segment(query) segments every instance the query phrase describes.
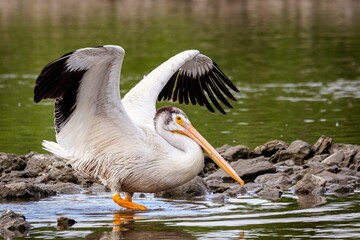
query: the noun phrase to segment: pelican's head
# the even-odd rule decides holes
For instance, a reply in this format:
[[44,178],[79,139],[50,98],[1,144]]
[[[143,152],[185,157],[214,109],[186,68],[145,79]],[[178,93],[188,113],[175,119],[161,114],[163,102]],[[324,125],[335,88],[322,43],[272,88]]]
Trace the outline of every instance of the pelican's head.
[[164,131],[170,132],[174,134],[180,134],[188,137],[195,141],[208,155],[212,160],[235,180],[244,186],[244,182],[238,175],[235,171],[223,158],[206,140],[192,125],[190,121],[184,112],[180,109],[175,107],[170,106],[166,106],[159,109],[156,114],[154,120],[155,125],[155,129],[159,132]]

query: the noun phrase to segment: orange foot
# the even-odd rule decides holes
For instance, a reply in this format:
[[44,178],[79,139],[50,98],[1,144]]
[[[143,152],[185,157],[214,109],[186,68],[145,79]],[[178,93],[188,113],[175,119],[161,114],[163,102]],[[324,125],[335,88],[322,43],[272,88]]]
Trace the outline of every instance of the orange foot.
[[127,193],[125,193],[125,199],[122,199],[119,193],[117,193],[112,196],[113,201],[120,206],[128,209],[137,210],[148,210],[145,206],[138,204],[132,202],[132,198],[131,194]]

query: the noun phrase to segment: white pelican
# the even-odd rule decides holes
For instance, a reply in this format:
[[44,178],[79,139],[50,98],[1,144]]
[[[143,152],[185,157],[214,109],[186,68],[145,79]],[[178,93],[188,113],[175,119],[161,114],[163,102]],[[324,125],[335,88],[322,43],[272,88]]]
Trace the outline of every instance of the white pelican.
[[[123,207],[131,209],[146,210],[145,206],[132,202],[133,192],[158,192],[184,184],[196,176],[204,166],[204,156],[201,148],[222,168],[233,178],[243,186],[244,182],[230,166],[202,136],[196,131],[183,111],[174,107],[164,107],[156,111],[156,98],[194,104],[205,105],[210,111],[214,111],[208,98],[219,111],[224,112],[217,99],[227,106],[232,107],[223,95],[235,99],[228,89],[238,90],[211,59],[195,50],[190,50],[179,53],[162,64],[145,77],[121,99],[119,86],[121,67],[125,52],[122,47],[110,45],[80,49],[67,54],[45,66],[37,79],[33,97],[36,103],[44,99],[51,98],[55,99],[55,118],[56,142],[43,141],[44,149],[69,162],[76,171],[88,178],[100,181],[112,190],[114,202]],[[120,192],[124,192],[125,198],[121,197]]]

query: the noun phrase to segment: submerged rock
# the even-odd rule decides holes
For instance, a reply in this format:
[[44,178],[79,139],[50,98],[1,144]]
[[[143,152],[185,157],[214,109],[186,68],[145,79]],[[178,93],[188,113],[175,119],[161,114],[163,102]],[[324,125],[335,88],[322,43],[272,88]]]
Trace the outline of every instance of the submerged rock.
[[62,216],[57,218],[57,229],[60,230],[65,230],[72,226],[76,223],[78,223],[73,219]]
[[173,189],[163,191],[155,194],[156,197],[169,198],[190,198],[195,197],[202,196],[206,195],[209,191],[209,189],[206,183],[201,177],[197,176],[192,180],[185,184]]
[[29,231],[31,227],[31,226],[26,220],[25,216],[22,215],[14,212],[14,211],[6,209],[2,211],[2,214],[0,218],[0,236],[1,236],[5,239],[11,239],[15,237],[19,237],[26,236]]
[[264,199],[272,200],[276,200],[281,198],[283,192],[282,191],[282,190],[276,187],[273,187],[267,186],[258,192],[257,193],[258,196]]

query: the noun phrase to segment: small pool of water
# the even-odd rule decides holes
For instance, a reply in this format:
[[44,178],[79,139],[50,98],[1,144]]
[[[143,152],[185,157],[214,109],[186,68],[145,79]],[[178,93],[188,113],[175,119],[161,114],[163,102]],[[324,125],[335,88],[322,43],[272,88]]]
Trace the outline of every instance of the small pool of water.
[[[124,210],[118,210],[118,206],[113,203],[110,193],[101,193],[94,195],[85,194],[65,195],[60,195],[35,201],[5,202],[0,203],[0,209],[10,209],[24,214],[33,227],[28,236],[20,239],[116,239],[261,239],[334,239],[357,239],[360,234],[360,211],[359,207],[360,191],[345,197],[334,196],[320,197],[305,200],[295,197],[289,193],[284,195],[279,201],[270,201],[247,195],[240,195],[236,198],[231,198],[225,203],[216,203],[209,200],[196,201],[160,199],[149,194],[144,198],[135,197],[134,201],[147,206],[150,210],[145,212]],[[78,221],[75,225],[65,230],[57,229],[56,219],[62,215]]]

